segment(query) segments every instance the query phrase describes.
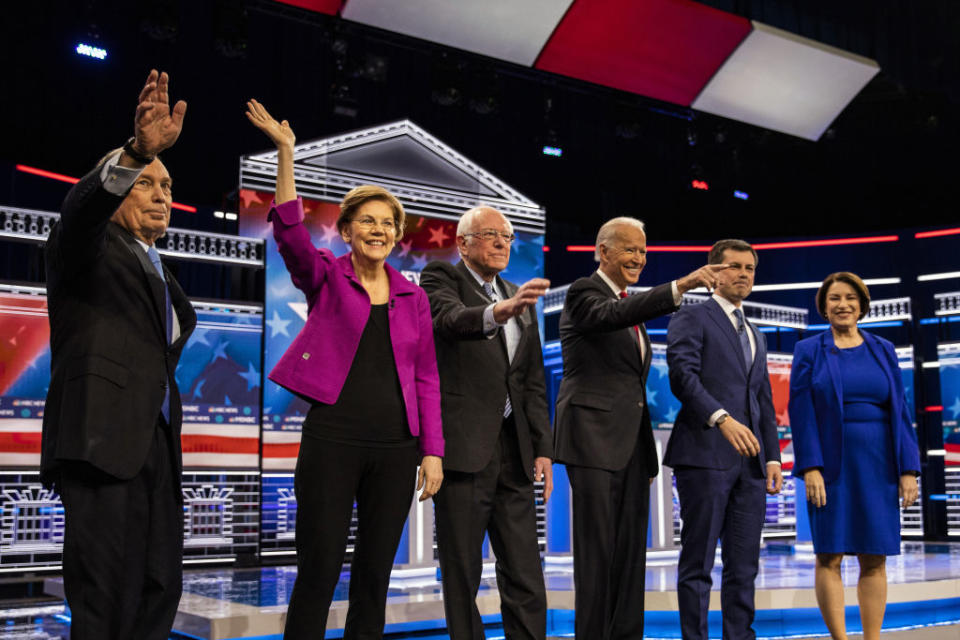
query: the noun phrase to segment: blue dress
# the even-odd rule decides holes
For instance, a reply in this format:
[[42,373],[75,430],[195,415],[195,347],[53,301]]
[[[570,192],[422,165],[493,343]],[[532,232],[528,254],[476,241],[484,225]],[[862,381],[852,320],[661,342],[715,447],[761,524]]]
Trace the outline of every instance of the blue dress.
[[896,555],[900,553],[900,521],[897,473],[890,416],[890,386],[886,375],[866,344],[839,350],[843,408],[843,429],[840,473],[835,481],[826,484],[826,506],[818,508],[807,502],[814,549],[817,553]]

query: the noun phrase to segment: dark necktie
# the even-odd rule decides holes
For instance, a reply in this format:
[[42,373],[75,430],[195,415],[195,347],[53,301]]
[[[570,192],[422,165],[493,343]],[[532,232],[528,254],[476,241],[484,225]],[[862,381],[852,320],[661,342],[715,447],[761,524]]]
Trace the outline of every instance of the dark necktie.
[[746,369],[749,371],[752,365],[753,357],[749,337],[747,333],[747,329],[742,311],[736,307],[734,314],[737,321],[737,332],[743,353]]
[[[148,256],[154,267],[164,284],[165,311],[164,316],[165,333],[167,344],[172,343],[173,317],[173,312],[169,290],[166,282],[159,255],[155,247],[150,246],[147,251]],[[169,425],[170,384],[167,384],[166,391],[161,410],[164,417]]]
[[[500,298],[493,288],[492,283],[488,282],[483,282],[482,287],[487,297],[495,303],[500,301]],[[505,400],[505,404],[503,414],[505,420],[512,412],[512,407],[509,395],[508,393]]]

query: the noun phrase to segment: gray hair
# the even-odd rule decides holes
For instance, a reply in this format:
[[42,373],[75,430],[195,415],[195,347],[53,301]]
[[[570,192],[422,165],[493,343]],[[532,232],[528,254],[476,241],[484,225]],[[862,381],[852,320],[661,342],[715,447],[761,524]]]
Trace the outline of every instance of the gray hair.
[[634,227],[645,233],[645,226],[643,222],[636,218],[625,216],[621,216],[609,220],[602,225],[598,232],[595,245],[595,261],[600,263],[600,245],[609,246],[616,234],[617,227],[624,225]]
[[480,215],[491,211],[502,216],[506,222],[509,233],[513,234],[513,226],[509,219],[496,209],[488,205],[479,205],[465,212],[460,218],[458,224],[456,234],[458,236],[465,236],[469,233],[473,232],[476,220]]

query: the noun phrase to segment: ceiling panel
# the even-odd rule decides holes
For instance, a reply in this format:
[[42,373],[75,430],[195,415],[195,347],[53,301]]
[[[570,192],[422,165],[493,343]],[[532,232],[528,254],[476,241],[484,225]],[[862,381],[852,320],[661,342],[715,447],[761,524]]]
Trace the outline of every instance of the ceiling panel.
[[846,106],[880,69],[876,62],[754,21],[754,29],[709,82],[692,105],[695,109],[816,141]]
[[345,0],[274,0],[278,2],[322,13],[336,16]]
[[750,31],[750,23],[746,19],[687,0],[577,0],[570,9],[543,50],[535,66],[540,69],[686,106],[690,104],[716,70]]
[[342,11],[342,17],[361,23],[527,66],[531,66],[552,32],[573,0],[488,0],[478,1],[456,0],[348,0]]

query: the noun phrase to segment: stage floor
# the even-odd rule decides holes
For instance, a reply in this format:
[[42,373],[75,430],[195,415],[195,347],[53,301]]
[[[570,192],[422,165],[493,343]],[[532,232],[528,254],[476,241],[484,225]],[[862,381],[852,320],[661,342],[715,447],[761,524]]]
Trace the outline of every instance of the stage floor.
[[[272,567],[268,568],[188,570],[184,577],[184,593],[174,630],[186,637],[220,640],[231,638],[279,639],[287,603],[296,575],[296,567]],[[888,607],[884,627],[892,631],[890,638],[960,638],[960,544],[910,543],[903,544],[903,554],[888,558]],[[826,635],[813,594],[814,556],[810,547],[770,543],[763,549],[757,585],[757,619],[755,625],[759,638],[805,638]],[[387,632],[398,638],[415,633],[417,638],[445,638],[441,590],[435,569],[394,571],[387,606]],[[680,638],[675,587],[677,552],[656,552],[647,558],[646,638]],[[572,636],[574,595],[571,557],[547,557],[545,567],[549,609],[548,632],[551,637]],[[488,627],[488,638],[503,637],[499,614],[499,599],[493,567],[488,565],[477,601]],[[848,609],[848,628],[852,633],[859,629],[856,599],[857,561],[852,557],[845,560],[843,570]],[[348,581],[346,574],[339,584],[328,623],[329,637],[339,637],[345,619]],[[719,590],[721,563],[718,555],[711,601],[711,636],[720,637]],[[47,593],[62,594],[62,580],[53,577],[46,582]],[[57,635],[12,636],[0,629],[0,640],[19,638],[53,638]]]

